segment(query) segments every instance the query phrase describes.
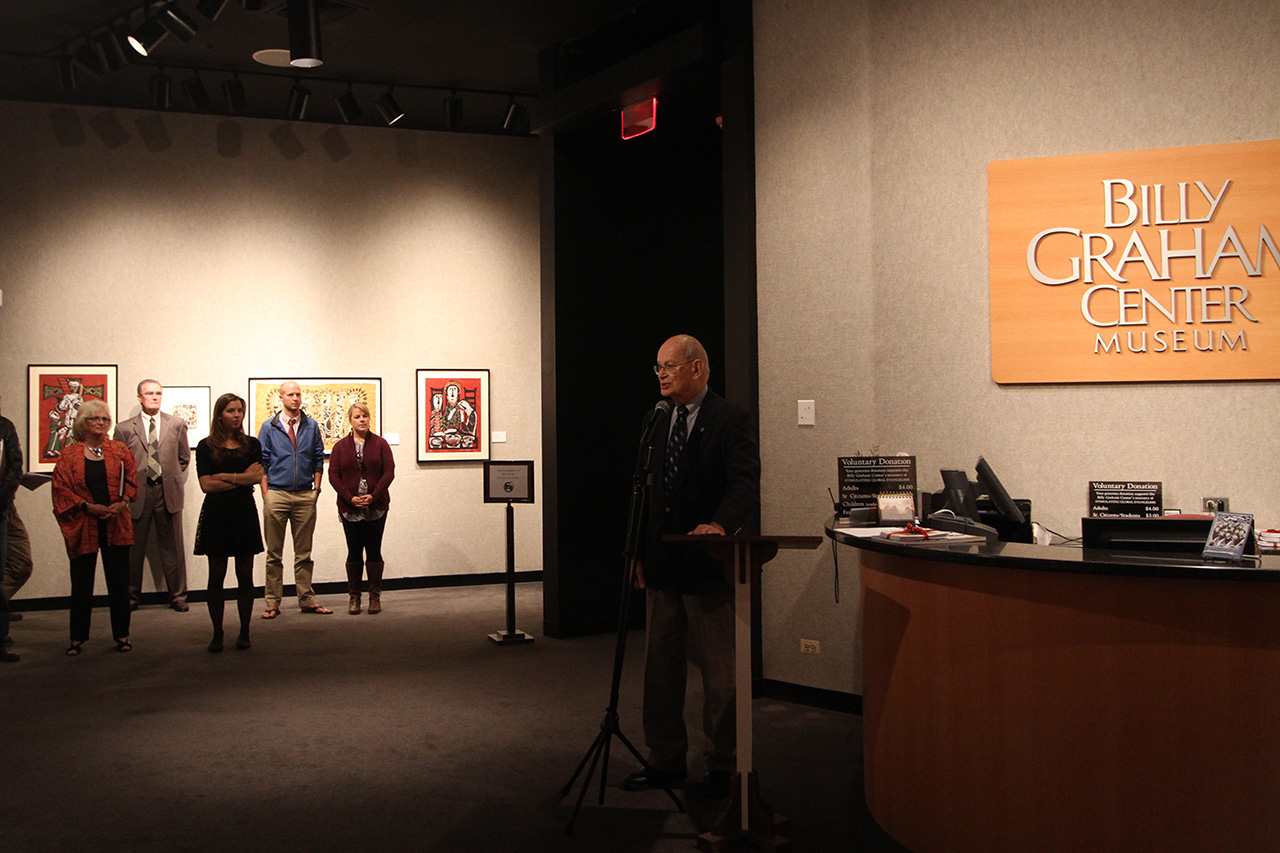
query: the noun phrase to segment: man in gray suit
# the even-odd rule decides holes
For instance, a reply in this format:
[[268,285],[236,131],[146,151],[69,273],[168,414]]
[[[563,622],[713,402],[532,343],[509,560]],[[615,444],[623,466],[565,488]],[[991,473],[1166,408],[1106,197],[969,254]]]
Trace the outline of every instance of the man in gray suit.
[[131,507],[134,535],[131,557],[129,591],[131,604],[135,610],[139,604],[148,539],[154,530],[169,596],[169,606],[180,612],[188,611],[186,574],[182,522],[186,473],[191,457],[186,423],[180,418],[159,411],[164,388],[155,379],[145,379],[137,385],[137,397],[142,409],[138,415],[118,424],[114,436],[115,440],[124,442],[134,454],[139,483],[138,493]]

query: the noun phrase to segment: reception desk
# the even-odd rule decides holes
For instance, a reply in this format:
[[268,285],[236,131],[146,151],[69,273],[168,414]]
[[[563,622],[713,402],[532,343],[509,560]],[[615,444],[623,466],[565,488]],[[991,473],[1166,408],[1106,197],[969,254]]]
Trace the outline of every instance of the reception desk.
[[1268,556],[1251,566],[1209,567],[1194,558],[1096,552],[1010,543],[981,546],[915,546],[858,538],[828,525],[827,536],[859,549],[863,608],[865,790],[868,806],[881,827],[915,853],[939,851],[1255,851],[1280,845],[1280,557]]

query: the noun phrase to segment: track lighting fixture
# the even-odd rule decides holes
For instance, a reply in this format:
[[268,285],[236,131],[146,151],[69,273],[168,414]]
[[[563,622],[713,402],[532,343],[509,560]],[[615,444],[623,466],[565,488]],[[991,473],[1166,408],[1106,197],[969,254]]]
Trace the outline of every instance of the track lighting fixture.
[[221,84],[228,115],[244,115],[247,111],[247,100],[243,83],[237,76]]
[[304,119],[306,110],[310,95],[310,91],[296,82],[289,92],[287,107],[287,118],[292,121],[300,121]]
[[155,49],[168,35],[168,31],[156,18],[147,18],[139,28],[127,37],[129,43],[137,53],[145,57],[150,55]]
[[319,0],[287,0],[288,27],[290,48],[290,64],[295,67],[306,68],[318,67],[324,63],[321,57],[321,41],[319,11]]
[[75,62],[82,68],[97,77],[103,76],[105,62],[92,42],[86,42],[77,49],[74,55]]
[[387,125],[392,125],[403,117],[404,113],[396,102],[390,88],[389,90],[376,100],[377,107]]
[[77,88],[77,81],[76,77],[75,64],[72,57],[68,54],[63,54],[57,57],[56,61],[60,83],[63,90],[69,93],[75,92]]
[[124,40],[120,30],[111,28],[93,37],[107,72],[115,72],[129,63],[129,57],[124,45]]
[[152,108],[158,110],[170,110],[171,102],[170,98],[171,92],[171,77],[161,69],[151,76],[149,80]]
[[209,111],[211,104],[211,100],[198,73],[183,80],[181,86],[196,113]]
[[463,114],[463,103],[462,99],[458,98],[455,91],[443,100],[444,121],[446,129],[456,129],[461,125]]
[[158,18],[164,28],[184,42],[190,41],[194,37],[199,26],[192,18],[178,8],[172,3],[168,3],[161,9]]
[[527,108],[523,105],[511,98],[503,125],[503,129],[509,132],[519,132],[522,128],[527,117]]
[[226,4],[227,0],[199,0],[196,7],[198,13],[208,20],[212,21],[216,20],[223,10]]
[[352,123],[361,117],[362,111],[349,83],[347,90],[334,97],[334,101],[344,122],[348,124]]

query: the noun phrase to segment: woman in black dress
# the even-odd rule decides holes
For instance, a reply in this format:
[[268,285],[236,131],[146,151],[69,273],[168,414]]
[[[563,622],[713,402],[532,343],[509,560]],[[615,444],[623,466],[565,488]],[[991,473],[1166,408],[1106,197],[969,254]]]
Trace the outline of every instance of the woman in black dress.
[[259,485],[264,474],[261,446],[257,439],[244,434],[245,400],[229,392],[217,399],[214,408],[209,437],[200,441],[196,451],[198,481],[205,496],[198,523],[194,553],[208,558],[208,609],[215,630],[207,651],[220,653],[223,648],[224,581],[229,557],[234,559],[238,588],[237,597],[240,628],[236,649],[250,649],[249,627],[252,615],[254,593],[253,572],[254,556],[264,550],[253,490]]

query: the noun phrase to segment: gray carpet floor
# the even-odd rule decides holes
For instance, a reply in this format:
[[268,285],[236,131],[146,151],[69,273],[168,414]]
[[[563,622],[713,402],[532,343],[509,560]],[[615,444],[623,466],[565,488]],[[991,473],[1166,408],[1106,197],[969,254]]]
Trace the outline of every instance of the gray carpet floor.
[[[227,651],[209,654],[210,622],[202,602],[183,614],[152,605],[133,613],[133,652],[115,652],[105,608],[94,609],[91,638],[78,658],[66,658],[67,611],[29,611],[11,631],[22,662],[0,666],[0,725],[5,730],[2,851],[410,850],[433,851],[687,851],[713,823],[721,805],[680,788],[689,810],[680,813],[662,791],[625,792],[618,783],[638,765],[614,737],[602,805],[597,770],[571,835],[564,833],[579,789],[560,793],[598,734],[609,698],[615,636],[558,640],[541,637],[541,585],[518,585],[516,626],[537,638],[530,645],[496,646],[487,636],[505,627],[505,590],[487,586],[386,592],[382,615],[348,616],[344,596],[322,596],[333,616],[303,615],[290,600],[279,619],[263,622],[256,602],[250,651],[235,651],[235,603],[227,602]],[[755,700],[755,755],[765,800],[789,820],[793,851],[899,850],[866,815],[861,786],[861,717],[769,699]],[[620,729],[641,752],[640,678],[643,632],[630,633],[619,704]]]

